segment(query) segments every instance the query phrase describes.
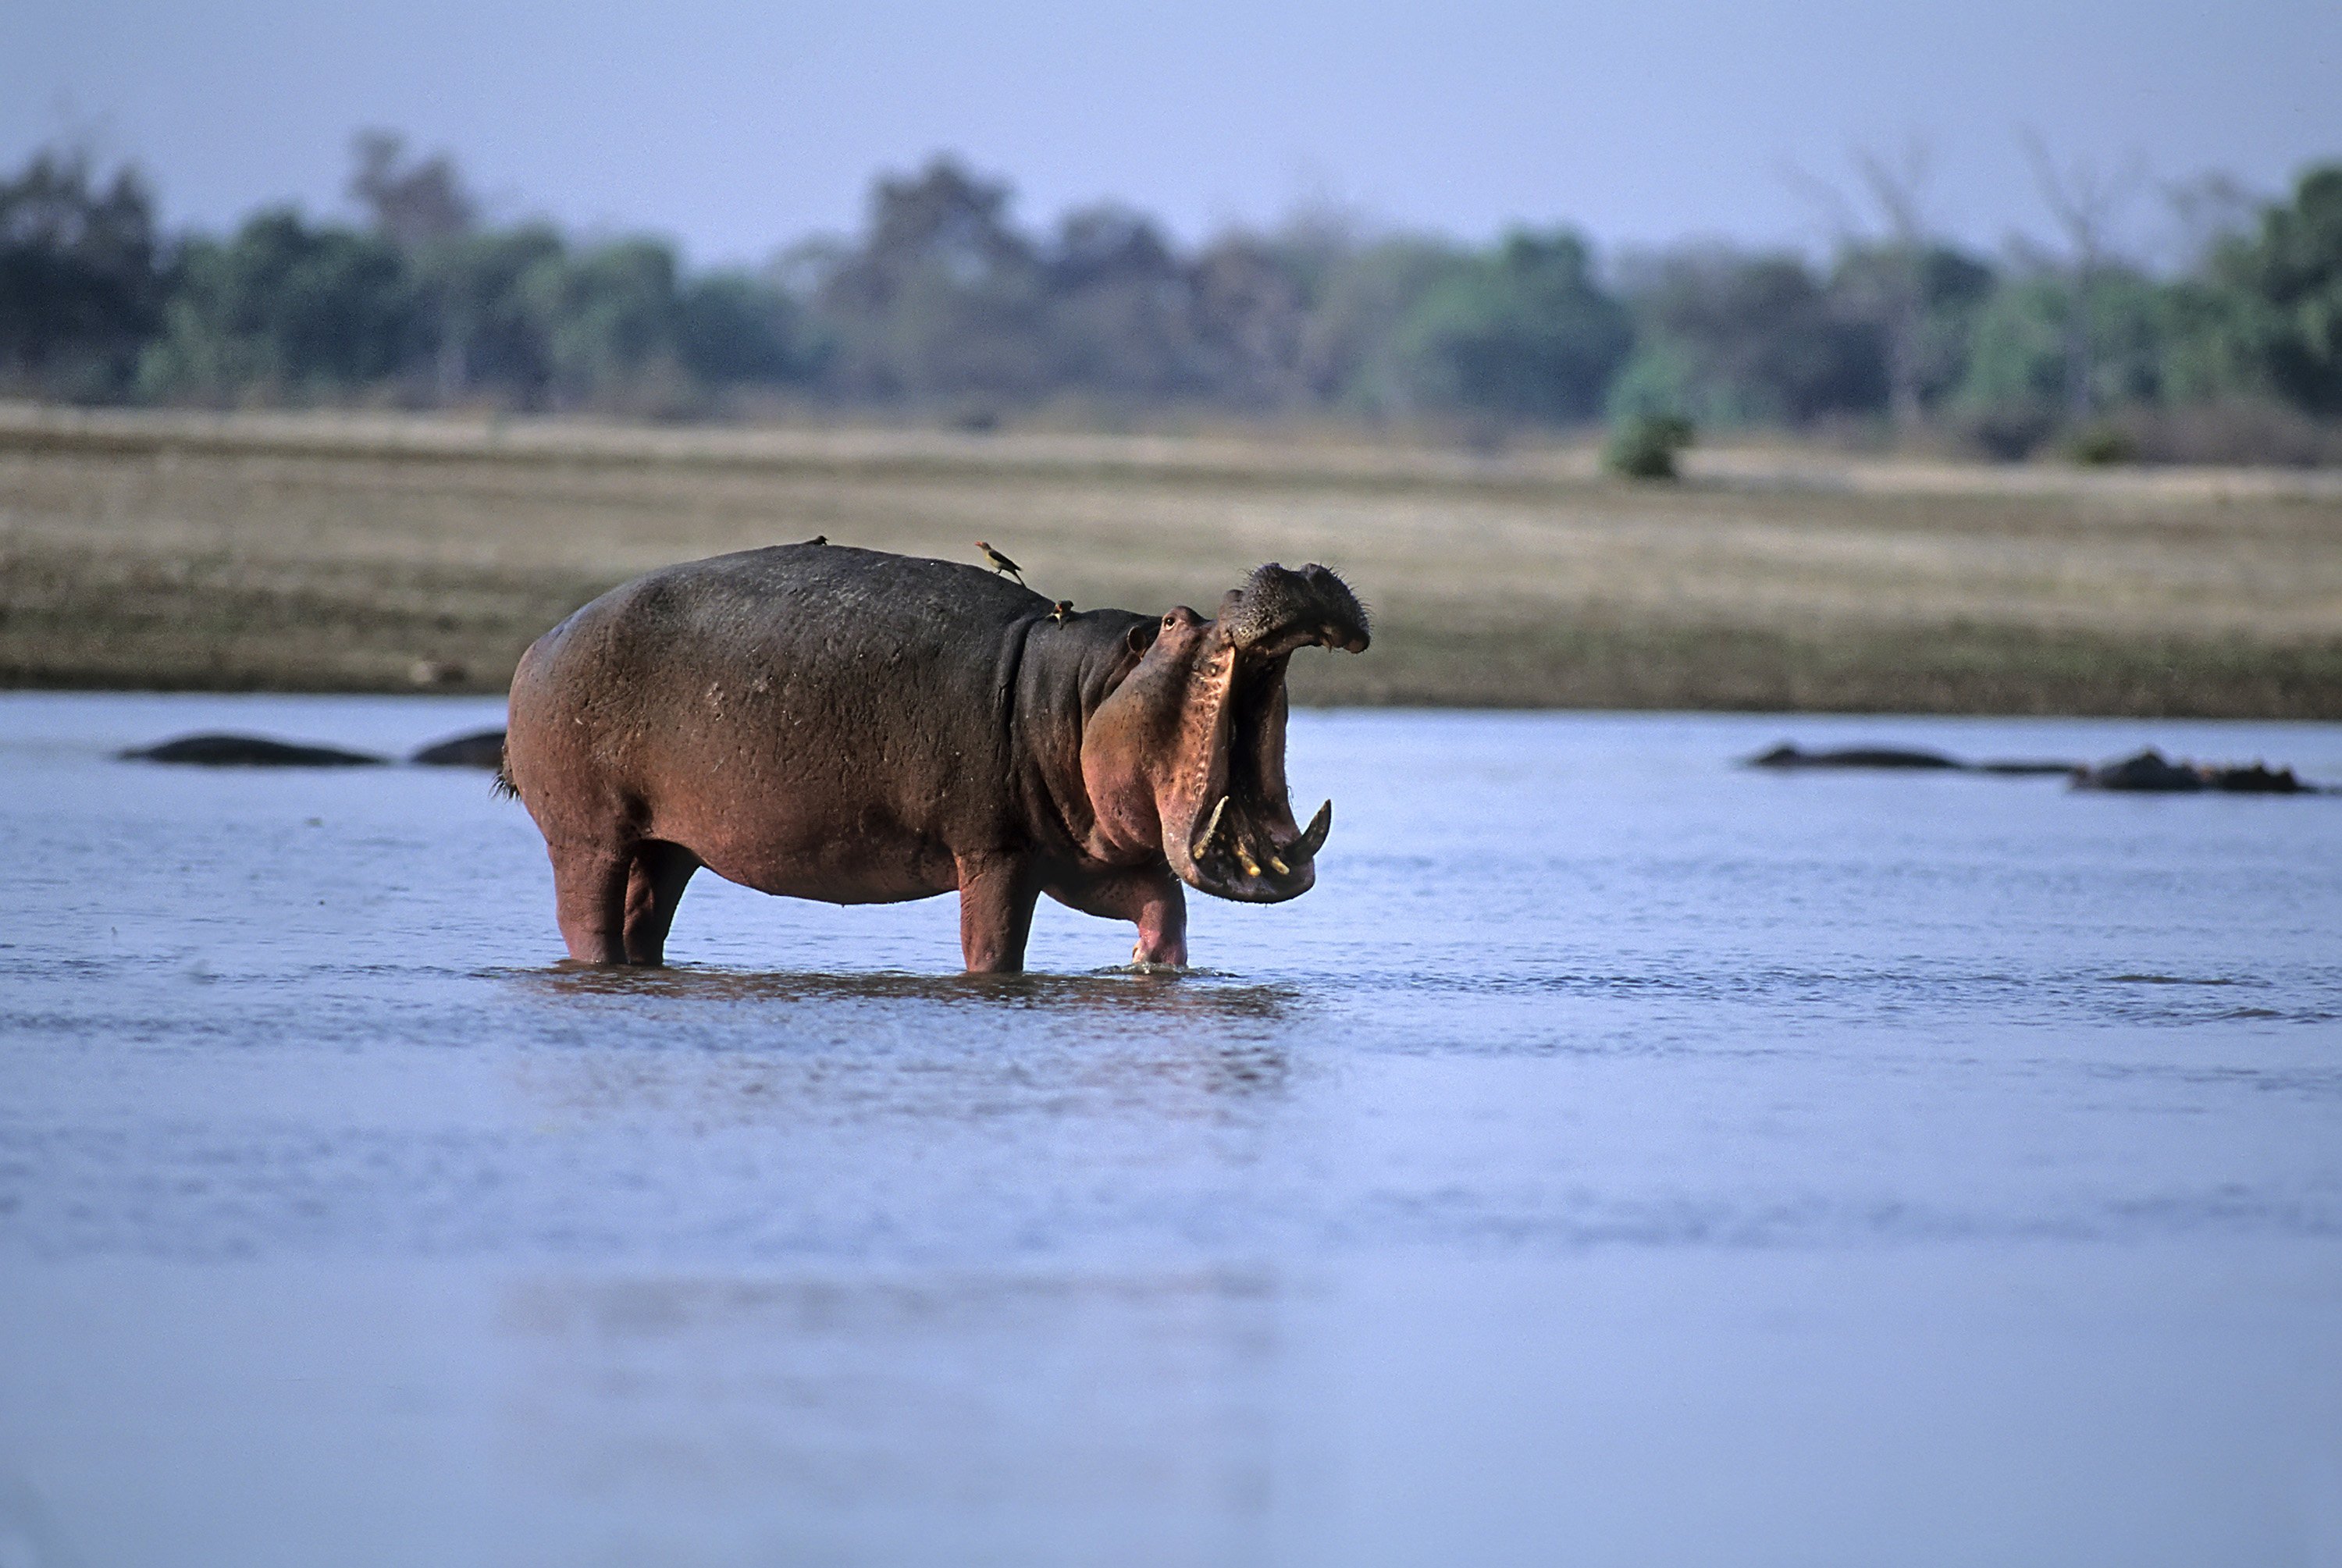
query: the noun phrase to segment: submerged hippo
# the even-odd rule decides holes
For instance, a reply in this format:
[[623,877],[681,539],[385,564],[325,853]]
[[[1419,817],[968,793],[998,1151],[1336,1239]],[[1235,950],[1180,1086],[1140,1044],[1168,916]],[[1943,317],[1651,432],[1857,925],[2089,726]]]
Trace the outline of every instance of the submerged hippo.
[[1076,910],[1137,924],[1136,962],[1186,963],[1184,884],[1227,899],[1276,903],[1306,892],[1331,820],[1330,801],[1303,831],[1291,816],[1284,773],[1286,663],[1302,645],[1366,649],[1368,619],[1348,587],[1326,567],[1263,565],[1206,620],[1183,605],[1156,620],[1119,610],[1064,613],[1040,594],[975,567],[816,543],[740,553],[655,571],[588,604],[526,651],[513,681],[504,780],[546,836],[563,938],[575,961],[657,964],[684,885],[698,867],[767,893],[842,903],[899,902],[957,890],[965,965],[980,973],[1020,970],[1035,902],[1044,892]]
[[2195,793],[2206,791],[2263,794],[2326,794],[2321,786],[2300,780],[2290,766],[2272,770],[2260,761],[2248,766],[2206,764],[2167,759],[2157,749],[2150,747],[2129,757],[2094,767],[2077,768],[2073,780],[2074,788],[2146,793]]
[[228,733],[205,733],[184,736],[148,747],[122,750],[115,754],[118,759],[212,767],[282,767],[295,768],[383,765],[388,758],[329,745],[284,742],[266,737]]

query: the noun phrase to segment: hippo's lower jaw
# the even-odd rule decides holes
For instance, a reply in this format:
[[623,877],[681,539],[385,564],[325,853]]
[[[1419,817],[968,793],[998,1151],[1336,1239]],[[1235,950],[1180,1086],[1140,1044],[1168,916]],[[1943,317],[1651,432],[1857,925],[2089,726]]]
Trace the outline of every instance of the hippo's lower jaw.
[[1206,819],[1199,837],[1190,845],[1185,879],[1200,890],[1231,899],[1273,903],[1297,896],[1314,885],[1314,860],[1325,844],[1332,821],[1332,801],[1325,801],[1306,828],[1285,841],[1262,824],[1270,813],[1231,810],[1234,795],[1223,794]]

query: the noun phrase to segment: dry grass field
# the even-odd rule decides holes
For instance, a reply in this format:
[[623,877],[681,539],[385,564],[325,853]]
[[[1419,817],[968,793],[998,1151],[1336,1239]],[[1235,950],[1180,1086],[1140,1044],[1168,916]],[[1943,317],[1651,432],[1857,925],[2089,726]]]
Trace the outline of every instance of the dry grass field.
[[1362,659],[1311,654],[1296,663],[1296,696],[1315,702],[2342,717],[2342,474],[1962,468],[1757,449],[1694,452],[1683,484],[1638,486],[1601,477],[1581,447],[1480,454],[1351,435],[1168,438],[816,429],[676,429],[387,416],[76,414],[0,408],[0,684],[168,688],[498,689],[526,642],[588,596],[649,565],[804,536],[968,560],[980,536],[1016,555],[1036,589],[1085,605],[1203,609],[1261,560],[1321,560],[1343,568],[1377,616],[1376,647]]

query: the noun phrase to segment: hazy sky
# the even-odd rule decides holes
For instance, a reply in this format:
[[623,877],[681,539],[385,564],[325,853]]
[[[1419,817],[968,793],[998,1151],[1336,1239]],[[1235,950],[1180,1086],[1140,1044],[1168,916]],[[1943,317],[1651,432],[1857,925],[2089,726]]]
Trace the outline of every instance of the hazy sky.
[[[370,0],[0,0],[0,157],[9,164],[65,130],[146,165],[174,223],[220,225],[267,201],[337,210],[355,127],[397,127],[422,148],[454,151],[500,215],[544,214],[579,227],[652,229],[682,240],[696,261],[756,260],[806,233],[854,226],[870,175],[947,149],[1014,181],[1027,221],[1110,195],[1159,215],[1185,237],[1330,200],[1394,224],[1483,238],[1512,220],[1574,222],[1610,246],[1706,235],[1813,244],[1827,234],[1820,206],[1783,173],[1791,165],[1845,184],[1850,146],[1897,149],[1917,135],[1934,150],[1930,206],[1944,227],[1983,245],[2047,225],[2017,133],[2032,126],[2063,161],[2173,178],[2220,168],[2272,190],[2311,157],[2342,155],[2342,4],[2333,0],[2071,0],[1727,5],[1666,0],[1596,5],[1345,3],[1049,6],[1016,0],[869,0],[822,7],[707,0],[646,5]],[[2142,193],[2127,221],[2140,246],[2167,234],[2159,201]]]

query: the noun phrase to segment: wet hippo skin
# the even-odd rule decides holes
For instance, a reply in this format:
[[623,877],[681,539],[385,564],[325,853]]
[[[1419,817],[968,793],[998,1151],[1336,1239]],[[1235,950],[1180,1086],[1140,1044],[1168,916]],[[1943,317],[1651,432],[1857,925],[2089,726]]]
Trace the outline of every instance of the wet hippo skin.
[[593,601],[525,654],[512,685],[505,778],[543,830],[554,867],[558,924],[573,961],[657,964],[684,885],[699,867],[766,893],[849,904],[960,894],[963,959],[971,972],[1019,970],[1037,896],[1137,925],[1136,962],[1176,965],[1186,960],[1183,884],[1226,898],[1276,903],[1306,892],[1330,822],[1330,802],[1305,831],[1295,824],[1285,789],[1286,665],[1310,644],[1362,652],[1369,642],[1366,614],[1347,587],[1325,567],[1263,565],[1207,619],[1183,605],[1158,618],[1115,609],[1077,612],[976,566],[807,542],[656,570]]

